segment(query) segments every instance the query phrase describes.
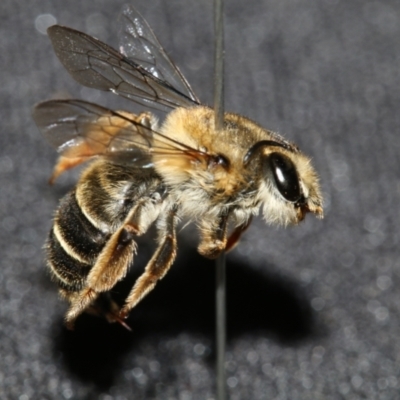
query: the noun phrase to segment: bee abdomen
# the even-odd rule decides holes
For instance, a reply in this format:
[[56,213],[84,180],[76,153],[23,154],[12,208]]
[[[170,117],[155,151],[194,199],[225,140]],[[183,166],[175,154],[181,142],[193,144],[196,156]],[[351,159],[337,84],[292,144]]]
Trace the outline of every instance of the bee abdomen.
[[109,235],[100,231],[85,217],[77,202],[74,190],[64,197],[60,204],[55,217],[53,227],[50,233],[46,248],[47,250],[48,264],[53,275],[60,287],[72,291],[76,291],[81,290],[84,286],[86,278],[98,255],[108,239]]
[[76,199],[76,194],[75,190],[64,197],[61,202],[54,221],[54,225],[53,229],[56,235],[58,240],[69,254],[74,254],[74,258],[86,263],[93,264],[108,238],[109,234],[103,232],[94,226],[83,213]]
[[91,266],[92,265],[83,263],[72,257],[65,251],[60,243],[55,236],[53,230],[50,233],[47,244],[47,262],[53,277],[60,287],[69,291],[79,291],[83,288],[86,277],[90,270]]

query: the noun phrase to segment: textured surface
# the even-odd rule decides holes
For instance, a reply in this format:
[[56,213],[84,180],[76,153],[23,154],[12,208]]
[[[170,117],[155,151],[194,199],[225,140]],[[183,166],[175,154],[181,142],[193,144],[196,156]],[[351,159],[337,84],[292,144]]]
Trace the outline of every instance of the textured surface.
[[[240,245],[228,258],[228,386],[231,399],[397,399],[400,386],[399,361],[400,316],[399,269],[400,179],[399,135],[400,115],[400,5],[399,1],[329,0],[254,0],[245,2],[226,1],[226,109],[243,114],[297,142],[311,157],[321,175],[326,201],[326,217],[322,222],[310,217],[300,226],[285,230],[266,227],[262,221],[255,221]],[[72,96],[114,106],[121,103],[111,95],[82,88],[70,78],[52,52],[48,38],[40,31],[52,15],[58,22],[88,32],[116,47],[117,18],[122,2],[101,0],[86,2],[72,0],[67,2],[0,0],[0,254],[0,399],[213,399],[215,390],[213,332],[214,266],[194,254],[195,237],[187,230],[180,237],[180,257],[171,272],[131,315],[132,333],[90,317],[81,318],[74,333],[67,332],[61,323],[66,304],[60,303],[45,271],[41,247],[51,223],[51,215],[59,199],[74,183],[73,173],[51,188],[46,183],[56,156],[40,135],[29,116],[34,103],[51,97]],[[212,101],[212,8],[210,2],[143,0],[135,2],[204,103]],[[132,274],[138,274],[151,250],[144,242]],[[134,275],[117,290],[123,294],[134,279]]]

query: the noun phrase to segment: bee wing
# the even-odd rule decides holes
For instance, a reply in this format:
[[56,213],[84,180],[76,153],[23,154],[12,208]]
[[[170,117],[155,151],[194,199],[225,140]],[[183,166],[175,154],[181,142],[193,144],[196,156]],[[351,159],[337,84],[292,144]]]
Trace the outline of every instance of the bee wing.
[[157,78],[167,82],[176,89],[195,102],[199,104],[200,102],[187,81],[178,68],[168,56],[147,22],[136,9],[129,5],[125,5],[120,17],[121,27],[119,34],[120,40],[120,52],[129,59],[142,67],[152,75]]
[[[115,93],[138,103],[163,110],[170,108],[193,106],[197,101],[181,92],[165,80],[154,75],[138,63],[135,58],[128,58],[104,43],[86,34],[70,28],[57,25],[52,25],[47,31],[53,45],[56,54],[64,66],[74,79],[85,86]],[[157,44],[152,47],[158,49]]]
[[78,100],[51,100],[39,104],[34,108],[33,117],[37,125],[49,142],[57,148],[62,157],[79,159],[83,161],[95,156],[105,156],[119,162],[145,167],[152,166],[152,155],[169,157],[173,156],[188,157],[193,160],[199,160],[208,157],[207,153],[199,151],[165,136],[156,131],[156,122],[151,120],[150,115],[145,113],[137,115],[122,111],[117,112],[95,104]]

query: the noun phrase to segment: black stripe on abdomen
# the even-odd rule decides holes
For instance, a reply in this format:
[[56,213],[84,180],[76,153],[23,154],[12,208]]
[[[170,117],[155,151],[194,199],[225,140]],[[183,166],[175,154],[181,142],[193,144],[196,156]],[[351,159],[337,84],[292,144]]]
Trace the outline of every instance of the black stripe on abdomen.
[[63,248],[55,236],[53,230],[51,230],[46,247],[47,249],[48,264],[53,276],[60,287],[69,291],[80,291],[85,285],[86,278],[91,268],[91,264],[86,264],[79,261],[70,256]]
[[[66,244],[71,250],[79,256],[80,260],[89,263],[93,265],[109,236],[103,233],[90,222],[83,213],[76,200],[75,192],[74,190],[62,199],[54,222],[58,230]],[[66,248],[67,253],[72,253]]]

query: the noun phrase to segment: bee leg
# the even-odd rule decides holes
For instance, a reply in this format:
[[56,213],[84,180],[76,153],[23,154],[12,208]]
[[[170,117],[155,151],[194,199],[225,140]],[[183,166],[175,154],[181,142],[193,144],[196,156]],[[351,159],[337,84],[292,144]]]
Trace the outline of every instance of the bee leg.
[[247,222],[236,227],[230,235],[228,239],[226,244],[225,251],[227,252],[235,248],[238,243],[240,239],[242,234],[246,231],[250,224],[251,224],[252,218],[250,218]]
[[227,240],[227,222],[230,214],[222,214],[217,219],[210,221],[203,220],[199,228],[200,228],[201,239],[200,243],[198,247],[198,252],[205,257],[212,259],[217,258],[220,253],[226,248]]
[[95,301],[87,308],[85,310],[86,313],[105,318],[110,324],[116,322],[118,323],[131,332],[131,328],[119,317],[120,307],[114,301],[111,297],[109,292],[101,293]]
[[104,247],[102,251],[99,255],[95,264],[92,268],[86,280],[86,287],[77,294],[73,299],[70,307],[66,315],[66,321],[67,325],[71,324],[81,313],[95,301],[100,293],[110,290],[118,281],[124,277],[131,262],[136,248],[136,243],[133,241],[134,233],[129,225],[125,225],[114,233]]
[[120,315],[121,318],[126,318],[132,308],[133,308],[154,288],[158,280],[162,279],[166,274],[174,261],[176,256],[177,247],[176,234],[176,224],[177,222],[176,209],[173,209],[168,212],[164,218],[160,220],[158,226],[159,232],[158,247],[152,258],[148,263],[143,274],[139,277],[127,298],[125,304],[122,309]]
[[150,221],[144,217],[147,203],[152,201],[150,198],[140,203],[132,209],[124,223],[110,238],[103,248],[90,272],[87,277],[85,287],[70,300],[71,304],[66,316],[66,321],[67,325],[71,325],[75,319],[95,301],[100,293],[108,291],[113,288],[118,281],[124,278],[131,263],[136,250],[136,244],[133,237],[143,234],[147,229]]

